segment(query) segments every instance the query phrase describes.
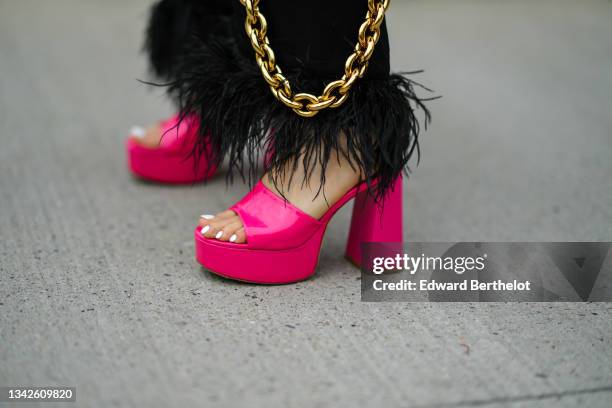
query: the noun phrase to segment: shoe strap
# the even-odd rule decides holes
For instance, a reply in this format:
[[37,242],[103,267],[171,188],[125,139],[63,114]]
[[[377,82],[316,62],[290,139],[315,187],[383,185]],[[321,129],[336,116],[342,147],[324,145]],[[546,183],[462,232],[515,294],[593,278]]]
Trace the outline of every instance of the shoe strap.
[[276,250],[293,248],[302,244],[310,238],[319,228],[324,227],[325,223],[314,218],[293,205],[267,188],[260,180],[250,193],[230,208],[241,218],[245,232],[248,246],[254,249],[261,249]]

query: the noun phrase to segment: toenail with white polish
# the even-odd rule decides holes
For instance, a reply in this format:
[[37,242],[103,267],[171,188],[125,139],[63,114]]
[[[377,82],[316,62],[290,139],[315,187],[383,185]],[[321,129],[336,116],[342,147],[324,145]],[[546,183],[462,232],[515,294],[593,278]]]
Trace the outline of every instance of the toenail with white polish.
[[233,242],[232,243],[236,241],[237,240],[237,236],[238,235],[234,234],[229,238],[229,242]]
[[207,225],[206,226],[202,228],[201,233],[203,235],[207,232],[209,231],[210,227],[211,226]]
[[135,126],[131,128],[130,133],[132,135],[136,137],[140,138],[144,137],[146,133],[144,128],[143,128],[139,126]]
[[210,220],[216,217],[212,216],[214,215],[204,214],[200,216],[200,218],[208,220]]
[[223,235],[223,231],[219,231],[216,235],[215,237],[216,239],[220,239]]

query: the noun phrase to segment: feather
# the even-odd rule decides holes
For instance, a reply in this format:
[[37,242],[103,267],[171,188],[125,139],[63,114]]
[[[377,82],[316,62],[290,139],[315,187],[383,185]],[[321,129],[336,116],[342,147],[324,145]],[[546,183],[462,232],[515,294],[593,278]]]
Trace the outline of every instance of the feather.
[[[268,169],[275,175],[273,182],[292,175],[296,165],[303,165],[308,182],[315,166],[321,166],[323,176],[327,164],[335,150],[345,156],[371,187],[370,191],[376,199],[382,198],[393,182],[403,172],[409,173],[408,163],[413,153],[420,157],[419,138],[422,128],[427,126],[432,117],[424,102],[435,98],[422,99],[416,94],[415,88],[428,89],[410,79],[406,75],[420,72],[393,74],[385,78],[361,79],[354,85],[347,101],[338,109],[327,109],[312,118],[303,118],[274,98],[253,59],[244,59],[230,36],[220,40],[196,41],[183,52],[176,66],[176,78],[168,86],[169,94],[176,100],[183,116],[194,113],[199,117],[201,125],[198,140],[191,153],[196,156],[206,155],[209,165],[217,165],[226,157],[229,165],[228,183],[237,175],[252,185],[257,179],[258,164],[262,154],[266,156]],[[320,92],[326,81],[312,78],[306,70],[286,73],[295,92]],[[346,143],[339,143],[342,132],[346,137]],[[418,116],[419,111],[422,117],[422,126]],[[321,175],[321,186],[326,181]]]

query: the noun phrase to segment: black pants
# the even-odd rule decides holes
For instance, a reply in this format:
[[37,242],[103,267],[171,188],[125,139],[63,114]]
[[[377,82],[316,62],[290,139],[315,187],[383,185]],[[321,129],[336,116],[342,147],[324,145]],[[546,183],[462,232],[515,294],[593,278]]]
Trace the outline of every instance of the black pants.
[[[425,119],[429,121],[429,113],[414,91],[414,83],[404,76],[390,74],[389,40],[386,25],[382,25],[382,35],[371,60],[365,77],[355,84],[346,103],[339,108],[322,112],[313,118],[302,118],[274,98],[255,63],[254,53],[244,30],[245,10],[238,0],[162,0],[153,7],[148,29],[146,46],[154,72],[169,83],[169,93],[174,97],[182,112],[198,114],[202,122],[200,140],[192,153],[210,155],[211,162],[216,163],[225,157],[229,159],[230,175],[254,176],[262,145],[270,152],[272,169],[285,169],[287,163],[299,156],[307,170],[319,165],[324,167],[335,148],[343,152],[365,176],[367,182],[377,178],[378,183],[372,191],[380,198],[406,166],[411,154],[418,149],[419,123],[415,115],[415,108],[422,109]],[[325,84],[342,76],[346,59],[353,52],[360,26],[367,12],[367,0],[312,0],[299,2],[283,0],[260,0],[260,8],[268,23],[268,36],[279,66],[290,80],[294,92],[321,93]],[[338,142],[341,134],[346,136],[346,144]]]

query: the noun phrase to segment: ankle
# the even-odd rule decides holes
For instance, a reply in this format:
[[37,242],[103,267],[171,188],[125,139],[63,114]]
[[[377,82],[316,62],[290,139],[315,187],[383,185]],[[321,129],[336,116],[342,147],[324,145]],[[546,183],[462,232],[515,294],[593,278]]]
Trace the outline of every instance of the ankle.
[[360,174],[347,164],[342,164],[333,160],[328,163],[323,179],[320,171],[315,171],[306,177],[298,169],[292,176],[278,177],[274,180],[274,175],[266,174],[262,180],[263,184],[278,195],[282,197],[301,210],[313,217],[318,219],[326,213],[329,208],[339,200],[360,181]]

